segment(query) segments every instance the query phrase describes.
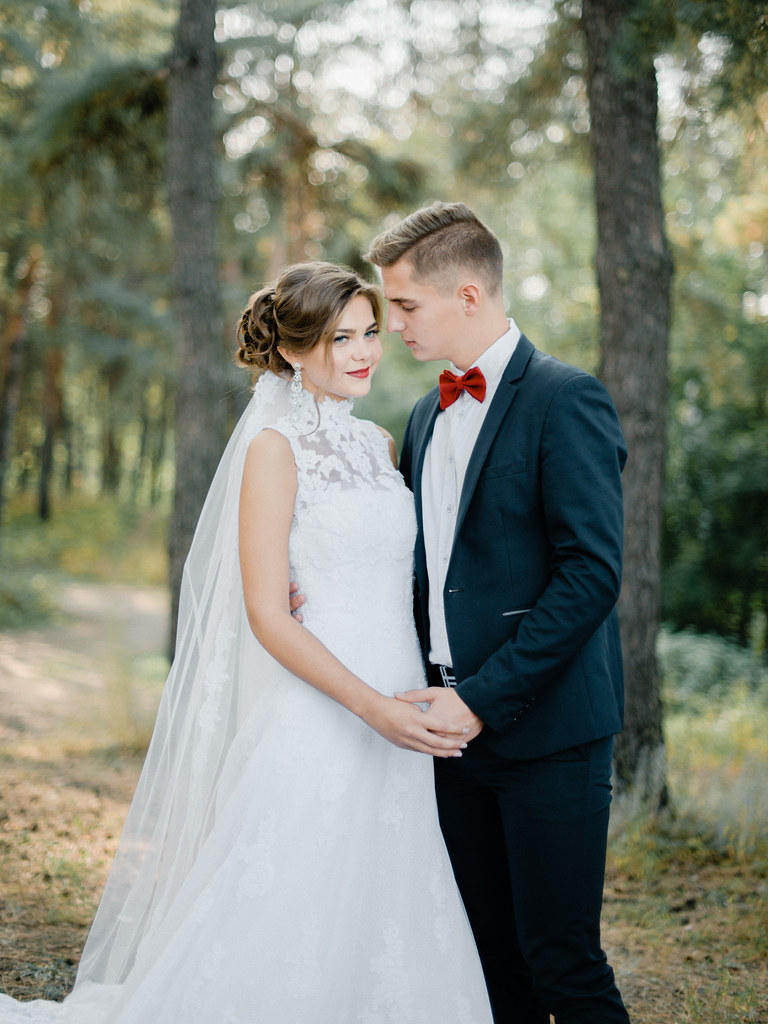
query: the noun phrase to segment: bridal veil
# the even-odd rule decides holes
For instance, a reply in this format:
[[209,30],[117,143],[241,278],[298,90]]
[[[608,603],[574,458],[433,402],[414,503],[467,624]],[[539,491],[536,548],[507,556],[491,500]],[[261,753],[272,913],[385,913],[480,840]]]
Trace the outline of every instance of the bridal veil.
[[[246,632],[249,628],[244,608],[238,556],[238,508],[242,472],[249,442],[262,430],[290,412],[289,383],[268,371],[258,380],[252,396],[227,445],[206,498],[184,568],[180,597],[175,656],[163,693],[150,746],[107,884],[82,956],[75,988],[87,983],[109,986],[123,984],[139,957],[143,941],[151,936],[173,903],[211,827],[217,802],[227,798],[220,791],[224,761],[249,703],[241,680],[240,657]],[[250,644],[248,653],[270,658],[257,644]],[[249,664],[249,676],[258,671],[258,665]]]

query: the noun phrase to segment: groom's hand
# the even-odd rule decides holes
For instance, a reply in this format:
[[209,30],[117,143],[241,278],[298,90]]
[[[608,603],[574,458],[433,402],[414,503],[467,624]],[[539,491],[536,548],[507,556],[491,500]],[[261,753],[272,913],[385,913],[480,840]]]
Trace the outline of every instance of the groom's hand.
[[440,687],[430,687],[425,689],[396,693],[395,697],[399,700],[411,703],[428,704],[429,709],[425,716],[427,720],[433,715],[443,723],[449,723],[452,729],[461,729],[467,742],[475,738],[483,729],[484,723],[464,702],[454,688]]
[[[440,757],[461,757],[461,751],[467,746],[467,737],[463,726],[453,724],[437,716],[426,713],[415,706],[416,702],[399,701],[392,698],[377,695],[373,708],[361,717],[383,737],[398,747]],[[425,691],[413,691],[420,694]]]
[[304,621],[299,610],[305,602],[305,598],[299,591],[299,585],[295,582],[291,582],[289,586],[289,603],[290,611],[295,620],[300,623]]

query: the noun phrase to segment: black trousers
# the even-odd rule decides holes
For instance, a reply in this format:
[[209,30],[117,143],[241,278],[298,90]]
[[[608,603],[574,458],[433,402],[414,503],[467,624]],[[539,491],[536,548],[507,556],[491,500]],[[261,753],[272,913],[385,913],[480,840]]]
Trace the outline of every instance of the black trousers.
[[611,785],[612,738],[606,738],[536,760],[512,761],[489,750],[481,736],[464,751],[462,758],[435,759],[436,787],[440,822],[483,965],[496,1024],[549,1024],[551,1013],[559,1024],[626,1024],[629,1020],[599,938]]

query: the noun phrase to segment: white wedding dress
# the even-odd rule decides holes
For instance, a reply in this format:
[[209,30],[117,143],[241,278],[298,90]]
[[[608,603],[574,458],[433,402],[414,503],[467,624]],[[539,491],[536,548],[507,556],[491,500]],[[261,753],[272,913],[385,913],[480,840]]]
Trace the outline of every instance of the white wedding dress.
[[[0,1024],[196,1024],[491,1024],[482,972],[439,829],[434,797],[431,758],[394,747],[347,710],[294,676],[265,653],[248,629],[232,553],[218,563],[205,601],[196,590],[181,611],[195,621],[195,658],[178,651],[128,826],[71,995],[62,1003],[20,1003],[0,996]],[[412,614],[412,558],[416,528],[412,497],[389,461],[386,441],[374,425],[351,416],[351,402],[315,401],[305,394],[299,410],[268,424],[289,438],[297,467],[298,488],[289,549],[292,572],[304,595],[303,624],[359,677],[386,694],[425,685]],[[287,383],[269,373],[259,381],[253,401],[286,409]],[[247,415],[226,474],[239,476],[246,444],[265,419]],[[182,679],[184,664],[201,682],[193,707],[180,710],[185,692],[196,685]],[[201,624],[201,606],[214,603],[230,610]],[[185,803],[205,805],[191,825]],[[157,821],[162,820],[162,851],[156,857]]]

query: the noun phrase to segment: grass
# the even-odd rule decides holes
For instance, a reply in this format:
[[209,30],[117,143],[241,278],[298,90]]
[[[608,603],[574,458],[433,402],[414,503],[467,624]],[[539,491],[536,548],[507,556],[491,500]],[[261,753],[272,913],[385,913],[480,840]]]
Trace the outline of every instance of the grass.
[[32,496],[21,496],[10,501],[4,512],[5,518],[0,534],[0,629],[14,629],[49,622],[55,617],[55,590],[62,579],[73,578],[96,581],[162,585],[167,582],[167,559],[165,547],[167,516],[155,509],[136,510],[113,498],[90,499],[79,496],[63,496],[58,499],[52,517],[44,523],[37,516]]
[[765,799],[768,757],[768,674],[763,659],[717,638],[662,632],[659,644],[660,661],[665,674],[664,702],[667,775],[672,801],[666,809],[653,813],[625,798],[615,802],[609,851],[604,921],[607,947],[613,946],[620,985],[630,1007],[634,1024],[767,1024],[768,1015],[768,803]]
[[143,750],[95,747],[77,752],[62,751],[45,760],[33,755],[0,759],[3,810],[0,816],[0,899],[3,909],[0,936],[0,988],[15,997],[59,999],[71,988],[79,956],[110,866],[143,756]]

